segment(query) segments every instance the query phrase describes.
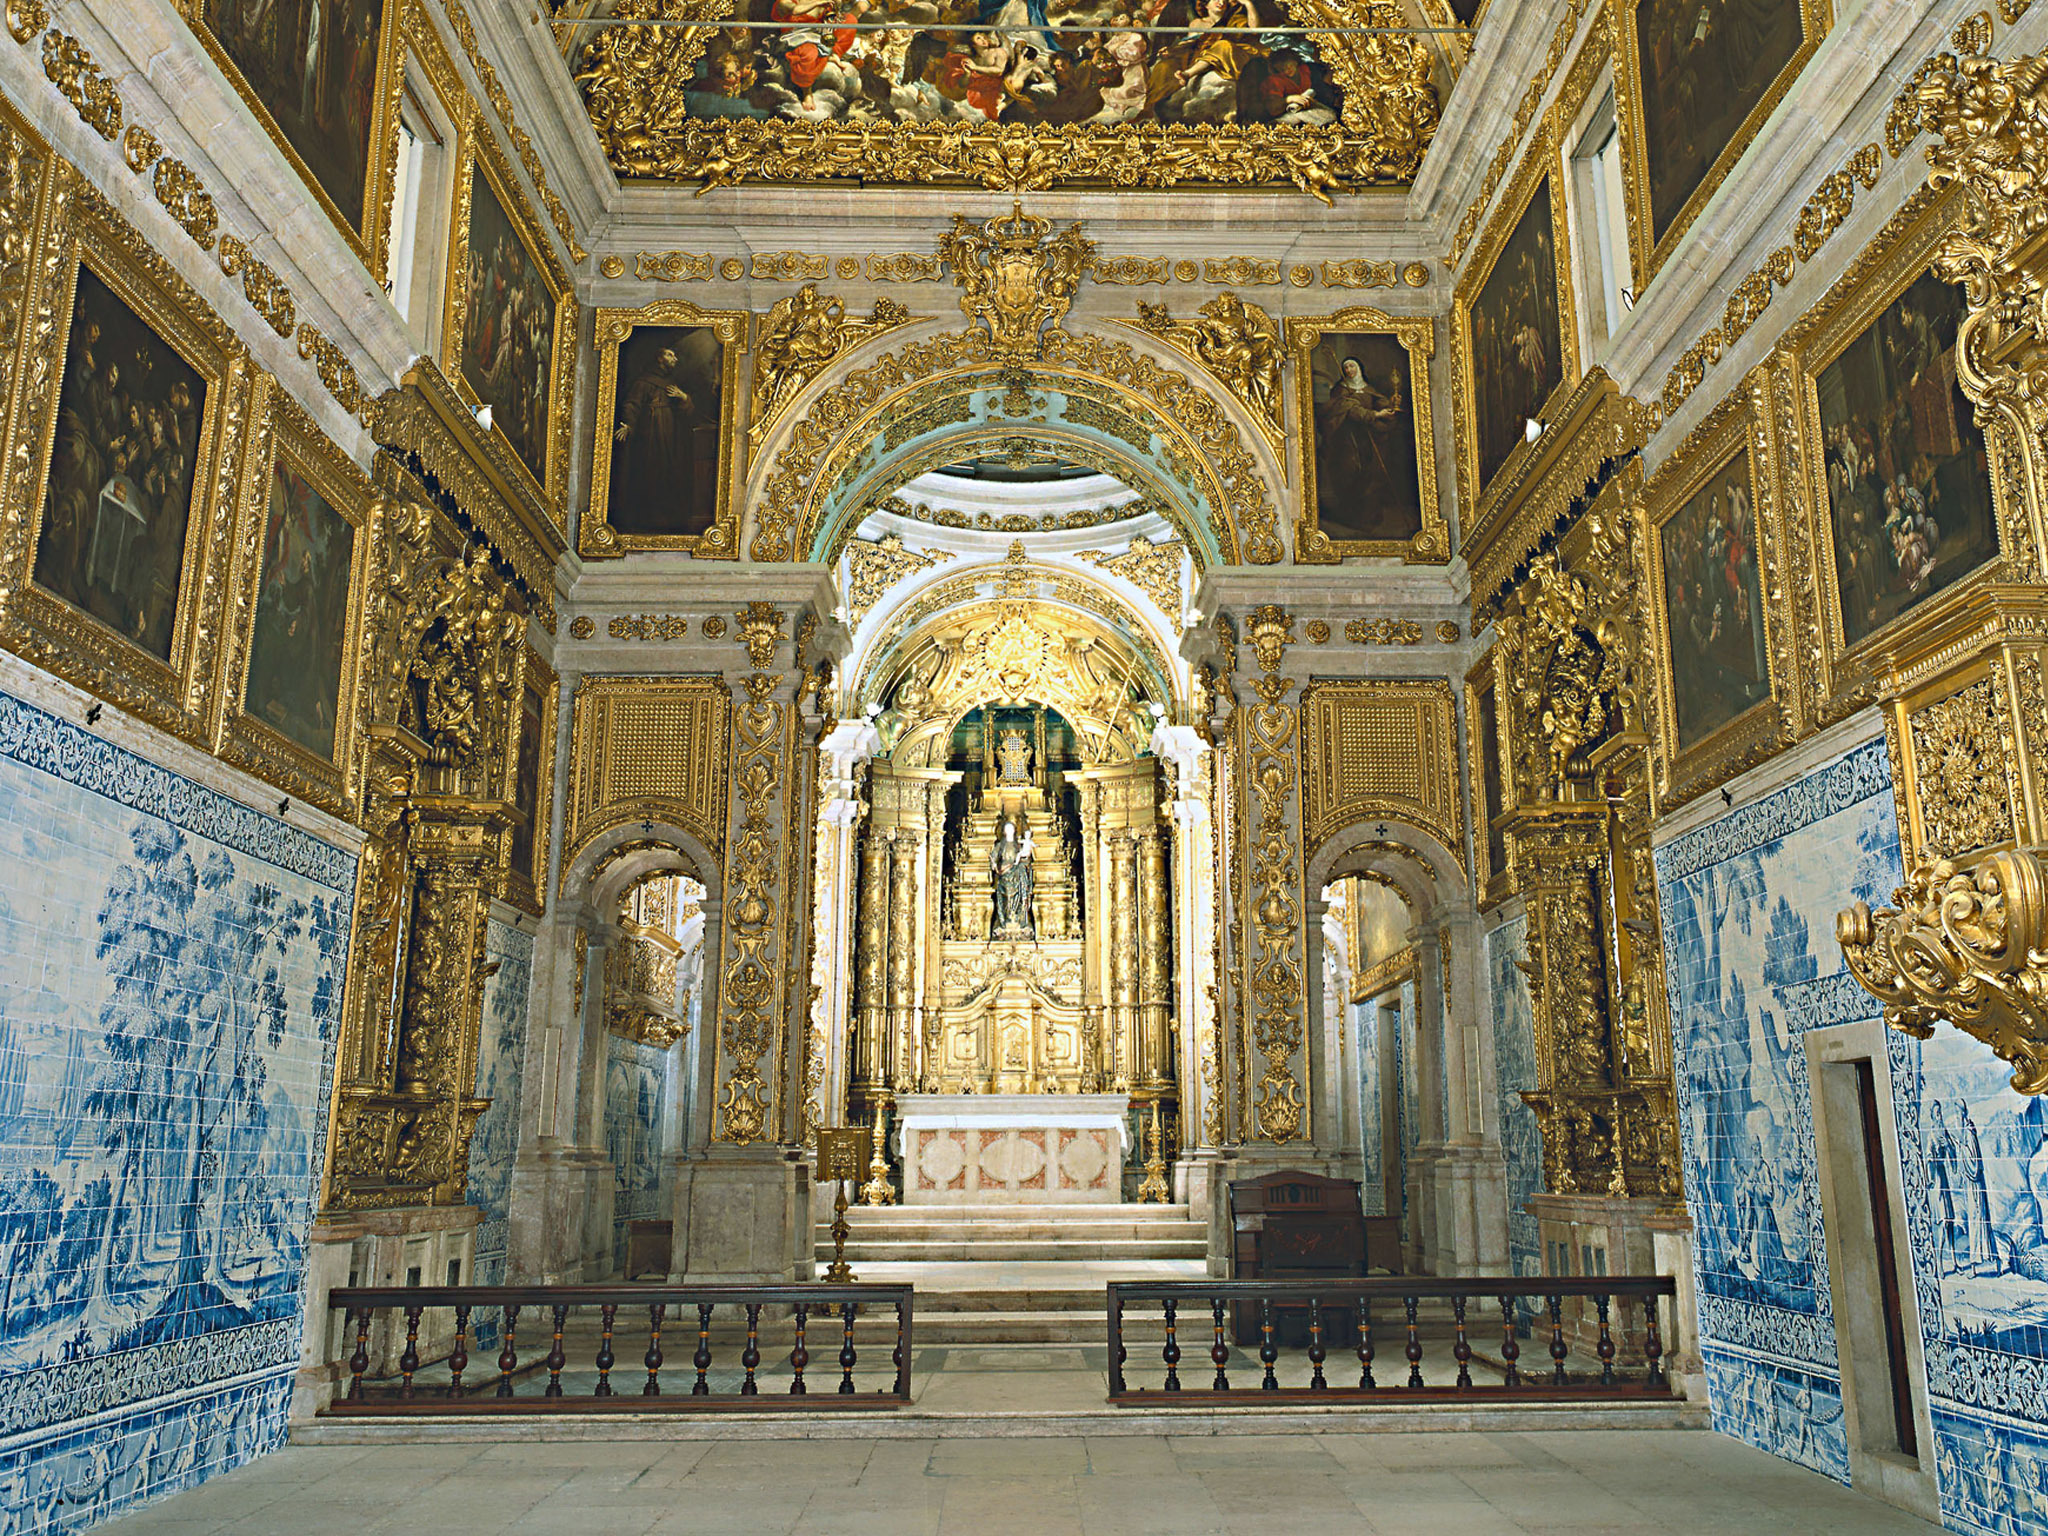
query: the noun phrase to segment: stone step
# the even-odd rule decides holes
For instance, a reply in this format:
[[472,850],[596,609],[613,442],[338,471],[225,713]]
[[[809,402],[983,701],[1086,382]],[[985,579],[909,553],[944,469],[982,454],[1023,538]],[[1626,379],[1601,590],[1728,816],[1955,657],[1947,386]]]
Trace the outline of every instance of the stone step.
[[[1042,1239],[1024,1246],[1007,1242],[959,1240],[949,1236],[913,1239],[870,1238],[857,1234],[846,1243],[848,1262],[1000,1262],[1007,1259],[1053,1262],[1065,1260],[1115,1261],[1122,1260],[1200,1260],[1207,1255],[1206,1241],[1200,1235],[1186,1238],[1074,1238]],[[828,1232],[818,1247],[827,1256],[833,1250]]]
[[1100,1307],[1092,1311],[964,1312],[931,1314],[919,1309],[914,1334],[916,1345],[1067,1344],[1103,1344],[1106,1339],[1106,1319]]
[[[1193,1220],[1190,1207],[1183,1204],[1119,1204],[1084,1202],[1058,1203],[983,1203],[943,1205],[850,1206],[847,1220],[855,1226],[873,1222],[933,1225],[947,1225],[965,1222],[1001,1222],[1017,1225],[1072,1221],[1110,1221],[1145,1226]],[[829,1201],[822,1206],[829,1221]]]
[[[850,1223],[850,1242],[946,1240],[1004,1244],[1026,1253],[1040,1243],[1073,1240],[1175,1241],[1206,1240],[1206,1226],[1194,1220],[1137,1224],[1117,1219],[1019,1223],[980,1220],[940,1223],[883,1219]],[[818,1230],[829,1244],[830,1222],[819,1224]]]

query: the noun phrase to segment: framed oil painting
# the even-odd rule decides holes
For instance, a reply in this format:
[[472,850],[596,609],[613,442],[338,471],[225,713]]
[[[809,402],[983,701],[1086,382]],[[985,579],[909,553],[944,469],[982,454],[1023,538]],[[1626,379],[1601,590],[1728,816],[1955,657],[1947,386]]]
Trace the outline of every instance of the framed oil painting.
[[486,130],[472,124],[458,181],[451,249],[445,370],[474,407],[489,409],[488,431],[510,451],[559,521],[560,484],[566,467],[563,437],[573,362],[575,305],[568,301],[569,285]]
[[393,58],[405,0],[187,0],[199,10],[197,30],[215,58],[373,273],[384,273],[388,210],[382,188],[394,165],[399,77]]
[[355,698],[368,538],[369,484],[359,469],[325,438],[296,404],[272,387],[268,463],[252,461],[239,544],[238,607],[249,614],[247,634],[238,637],[227,696],[234,705],[224,755],[307,799],[345,815],[353,791]]
[[1467,747],[1475,760],[1470,782],[1473,818],[1484,848],[1478,892],[1483,905],[1505,895],[1504,880],[1507,869],[1504,832],[1499,822],[1508,808],[1501,762],[1502,744],[1498,703],[1497,650],[1490,649],[1479,665],[1466,674],[1466,706],[1471,735]]
[[1470,493],[1465,501],[1485,516],[1487,490],[1524,439],[1528,421],[1545,417],[1551,400],[1572,381],[1576,370],[1575,331],[1563,252],[1562,211],[1548,167],[1553,150],[1541,135],[1510,192],[1488,228],[1454,299],[1458,342],[1463,354],[1464,422],[1461,432],[1460,480]]
[[1289,320],[1288,339],[1295,356],[1298,419],[1302,424],[1303,503],[1306,514],[1296,535],[1297,559],[1328,562],[1352,555],[1387,555],[1447,559],[1450,552],[1436,497],[1429,369],[1434,337],[1429,320],[1398,319],[1362,305],[1324,318]]
[[1751,438],[1758,410],[1746,387],[1712,414],[1645,486],[1644,501],[1651,530],[1651,560],[1664,766],[1662,800],[1671,804],[1740,772],[1783,735],[1771,650],[1773,616],[1764,598],[1776,556],[1770,504],[1772,478]]
[[1637,289],[1643,288],[1761,126],[1821,40],[1832,18],[1831,0],[1638,0],[1621,6],[1616,39],[1617,107],[1628,156]]
[[1880,638],[1993,562],[1999,553],[1999,520],[2003,503],[1993,447],[1956,379],[1956,337],[1966,306],[1962,291],[1933,275],[1927,264],[1947,225],[1947,204],[1925,195],[1896,219],[1894,231],[1855,260],[1827,297],[1788,334],[1792,386],[1800,392],[1806,490],[1819,531],[1814,542],[1823,693],[1829,701],[1856,690],[1871,677]]
[[518,724],[518,737],[513,755],[511,797],[515,813],[509,844],[508,897],[516,904],[537,915],[545,908],[546,864],[559,686],[556,673],[529,647],[525,657]]
[[741,311],[707,311],[674,299],[635,310],[599,310],[596,325],[599,377],[590,505],[578,542],[584,555],[613,555],[641,549],[679,549],[705,556],[730,557],[736,550],[737,528],[730,495],[740,456],[735,431],[740,355],[745,346],[747,316]]
[[205,579],[216,542],[217,506],[238,473],[251,378],[246,355],[226,328],[95,191],[80,192],[69,230],[55,230],[66,266],[45,383],[24,386],[20,430],[31,434],[37,490],[20,540],[9,540],[0,581],[7,591],[4,640],[17,650],[159,726],[196,738],[203,735],[213,659],[204,643],[219,629],[200,609],[215,585]]

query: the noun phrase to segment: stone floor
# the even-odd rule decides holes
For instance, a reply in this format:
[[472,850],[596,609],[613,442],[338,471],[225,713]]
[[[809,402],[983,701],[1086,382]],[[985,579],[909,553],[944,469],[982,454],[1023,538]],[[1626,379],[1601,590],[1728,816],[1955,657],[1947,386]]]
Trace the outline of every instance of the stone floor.
[[588,1536],[794,1536],[950,1536],[1290,1533],[1405,1536],[1615,1536],[1672,1532],[1782,1536],[1885,1536],[1937,1528],[1712,1431],[1582,1431],[1316,1434],[1285,1436],[1161,1435],[1014,1439],[720,1440],[293,1447],[104,1528],[121,1536],[193,1536],[214,1532],[355,1536],[376,1532]]

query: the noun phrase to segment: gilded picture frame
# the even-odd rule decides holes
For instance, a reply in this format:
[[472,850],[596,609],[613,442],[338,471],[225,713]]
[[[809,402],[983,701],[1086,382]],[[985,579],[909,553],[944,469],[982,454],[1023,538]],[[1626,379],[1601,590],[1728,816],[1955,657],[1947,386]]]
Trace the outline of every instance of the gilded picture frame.
[[[741,383],[741,358],[748,346],[749,316],[744,310],[706,310],[684,300],[668,299],[633,309],[600,309],[596,312],[597,406],[594,420],[589,503],[578,529],[578,553],[589,558],[605,558],[642,550],[684,551],[700,558],[737,559],[740,528],[733,490],[745,468],[745,443],[737,428]],[[710,527],[700,534],[648,534],[623,531],[613,526],[610,509],[614,467],[615,426],[620,404],[620,353],[637,329],[654,327],[705,328],[718,341],[720,405],[717,431],[718,457],[714,511]]]
[[[373,545],[372,487],[366,474],[321,432],[309,415],[273,380],[265,378],[261,392],[267,396],[242,479],[228,641],[219,694],[223,712],[218,751],[223,758],[340,817],[352,816],[360,790],[362,759],[358,729],[366,639],[364,618]],[[290,483],[316,494],[321,504],[352,530],[347,567],[340,575],[340,591],[322,593],[327,602],[341,598],[340,619],[311,627],[339,632],[330,750],[323,755],[251,697],[251,665],[261,666],[273,618],[264,596],[280,557],[290,573],[293,551],[273,528],[276,489],[288,477]],[[300,574],[312,575],[317,563],[298,550]]]
[[1547,422],[1580,380],[1581,369],[1564,186],[1566,182],[1554,124],[1548,124],[1535,137],[1474,247],[1454,290],[1451,319],[1456,468],[1462,528],[1468,542],[1488,522],[1502,500],[1516,466],[1526,460],[1532,445],[1518,442],[1482,484],[1472,315],[1499,261],[1541,191],[1547,196],[1561,377],[1537,406],[1534,416]]
[[[7,460],[29,472],[10,486],[10,500],[22,509],[0,549],[0,644],[152,725],[203,745],[208,736],[210,702],[219,656],[234,524],[232,512],[249,425],[255,376],[240,341],[132,226],[69,165],[57,161],[50,212],[36,260],[31,303],[44,307],[24,343]],[[112,334],[105,349],[110,360],[125,345],[130,377],[149,375],[136,336],[152,337],[164,350],[152,355],[166,370],[188,369],[201,385],[197,412],[179,406],[170,435],[192,454],[182,530],[165,549],[160,530],[144,517],[141,559],[175,560],[176,584],[161,655],[79,604],[38,583],[36,567],[50,524],[60,418],[73,377],[104,368],[88,346],[70,375],[81,285],[100,303],[104,294],[141,328],[124,342]],[[106,486],[135,482],[125,467],[111,466]],[[88,556],[84,581],[92,583],[95,562]],[[145,412],[158,403],[136,400]]]
[[[1830,291],[1787,331],[1778,349],[1778,386],[1800,450],[1786,495],[1795,498],[1809,566],[1800,576],[1815,715],[1825,721],[1850,713],[1872,700],[1888,654],[1913,627],[1935,622],[1980,587],[2001,577],[2005,551],[2030,543],[2020,453],[2005,420],[1961,406],[1984,443],[1993,547],[1971,567],[1860,636],[1850,636],[1840,584],[1841,561],[1830,481],[1830,452],[1822,402],[1823,376],[1922,279],[1936,283],[1930,265],[1957,212],[1956,199],[1924,190],[1914,196],[1846,270]],[[1960,308],[1961,291],[1951,289]]]
[[[578,309],[568,275],[517,182],[510,165],[478,113],[467,112],[462,126],[448,234],[440,367],[472,411],[493,405],[490,437],[539,496],[559,536],[567,526],[563,513],[574,387]],[[502,214],[509,233],[547,295],[553,311],[547,344],[549,363],[547,387],[539,406],[543,418],[537,433],[515,421],[495,419],[503,413],[481,395],[465,367],[466,347],[472,340],[469,289],[472,227],[480,186]],[[484,309],[492,323],[517,317],[515,307],[500,303]]]
[[1645,290],[1800,74],[1834,22],[1833,0],[1797,0],[1803,39],[1708,165],[1701,178],[1661,231],[1655,227],[1638,13],[1649,0],[1615,0],[1612,30],[1616,123],[1620,135],[1633,284],[1638,295]]
[[[1435,352],[1434,322],[1428,317],[1397,318],[1371,305],[1347,307],[1323,316],[1291,318],[1286,321],[1286,343],[1294,363],[1302,509],[1295,532],[1295,559],[1301,563],[1336,563],[1350,556],[1399,556],[1412,563],[1436,563],[1450,559],[1450,538],[1438,498],[1432,404],[1431,360]],[[1412,418],[1419,528],[1407,538],[1369,539],[1334,537],[1322,527],[1318,464],[1321,449],[1315,361],[1318,348],[1338,334],[1386,338],[1399,348],[1406,365],[1406,409]]]
[[[1771,595],[1782,592],[1782,516],[1766,390],[1759,382],[1746,384],[1719,405],[1642,486],[1640,501],[1647,536],[1645,589],[1656,678],[1656,798],[1661,812],[1722,784],[1791,741],[1783,661],[1787,618]],[[1684,613],[1674,613],[1673,587],[1689,591]],[[1716,669],[1721,673],[1722,695],[1713,693]]]
[[307,188],[312,199],[332,221],[375,280],[383,281],[388,265],[398,144],[399,110],[402,72],[397,66],[400,40],[421,0],[384,0],[378,17],[368,121],[363,125],[366,142],[361,216],[353,221],[324,185],[206,16],[217,0],[175,0],[190,29]]
[[510,774],[506,797],[518,812],[531,816],[530,834],[522,838],[517,824],[503,843],[505,862],[504,892],[508,901],[535,916],[543,914],[548,896],[548,848],[550,835],[560,689],[557,672],[529,645],[526,649],[519,692],[518,729],[509,757]]

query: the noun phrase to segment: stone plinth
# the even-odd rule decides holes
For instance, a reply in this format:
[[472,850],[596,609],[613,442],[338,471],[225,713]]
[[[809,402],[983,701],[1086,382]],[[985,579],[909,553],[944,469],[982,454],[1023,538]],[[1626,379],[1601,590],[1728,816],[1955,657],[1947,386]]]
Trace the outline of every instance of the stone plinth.
[[898,1102],[905,1204],[1052,1203],[1116,1203],[1122,1200],[1122,1164],[1129,1145],[1127,1095],[905,1095]]

